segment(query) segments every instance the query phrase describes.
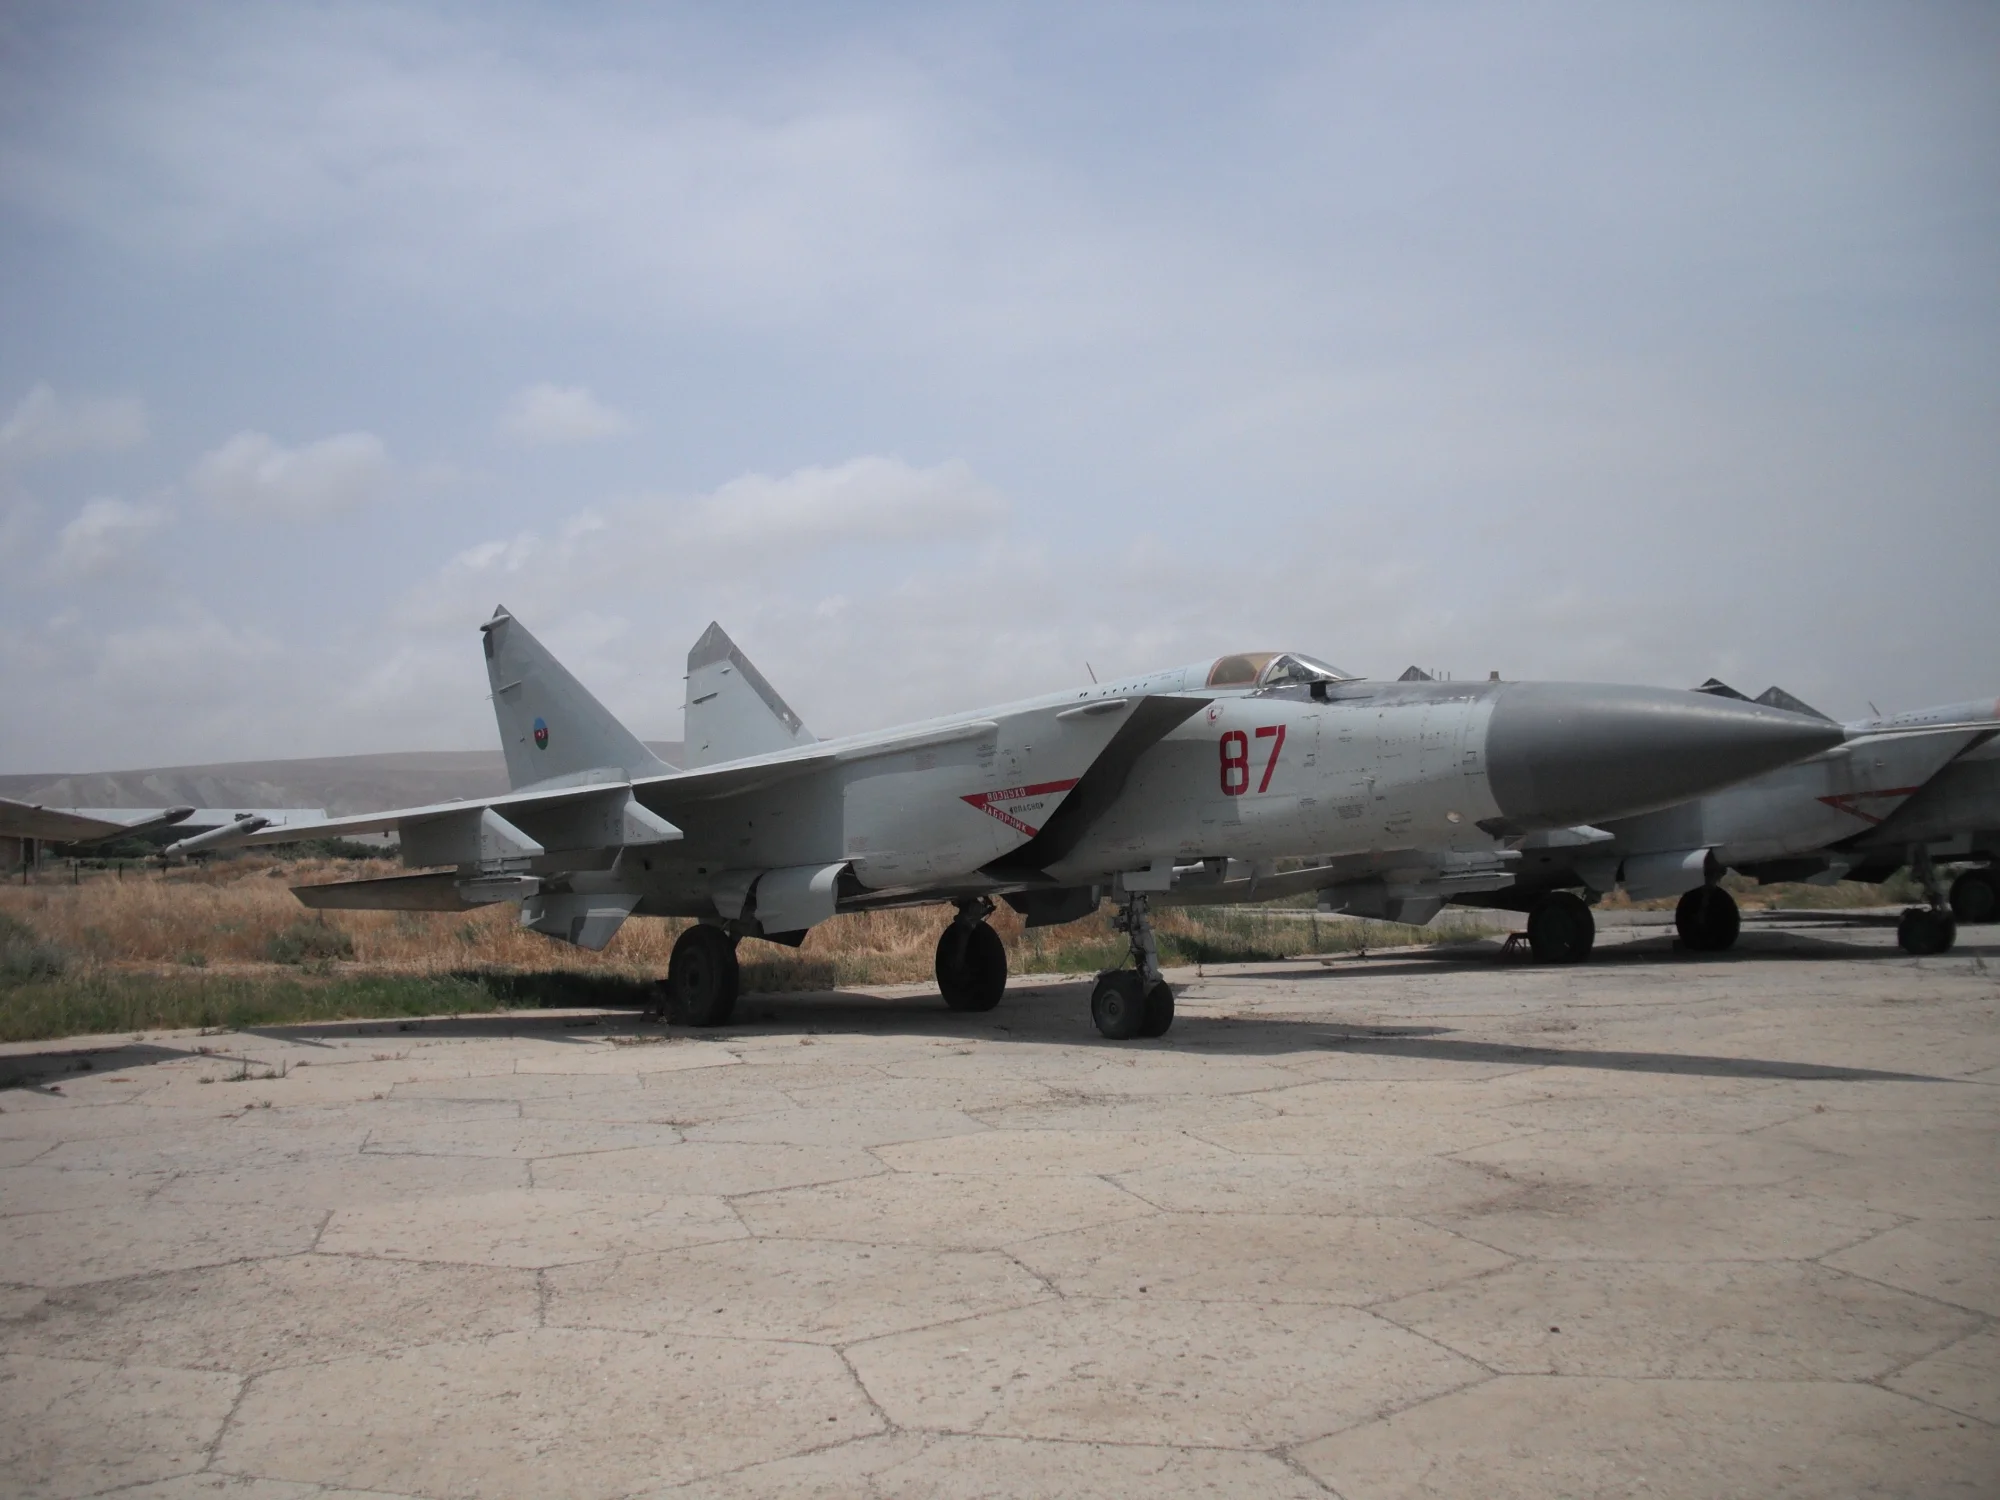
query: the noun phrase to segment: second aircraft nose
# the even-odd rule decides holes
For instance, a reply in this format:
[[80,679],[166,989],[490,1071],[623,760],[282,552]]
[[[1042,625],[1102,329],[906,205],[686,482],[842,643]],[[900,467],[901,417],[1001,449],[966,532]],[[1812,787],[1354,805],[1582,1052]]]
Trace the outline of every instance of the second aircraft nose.
[[1690,691],[1587,683],[1524,682],[1506,685],[1498,694],[1485,738],[1489,783],[1504,820],[1516,830],[1570,826],[1649,811],[1697,797],[1795,761],[1843,742],[1841,725],[1808,716]]

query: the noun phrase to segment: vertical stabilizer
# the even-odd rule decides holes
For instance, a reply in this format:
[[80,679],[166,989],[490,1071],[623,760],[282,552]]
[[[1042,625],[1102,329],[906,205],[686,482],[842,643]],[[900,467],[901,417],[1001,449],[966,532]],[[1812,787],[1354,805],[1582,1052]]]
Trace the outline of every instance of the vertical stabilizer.
[[688,655],[684,759],[690,768],[779,751],[815,742],[815,737],[717,623],[711,623]]
[[602,772],[635,776],[659,774],[670,770],[585,689],[537,639],[500,607],[481,628],[492,696],[511,787],[515,788]]

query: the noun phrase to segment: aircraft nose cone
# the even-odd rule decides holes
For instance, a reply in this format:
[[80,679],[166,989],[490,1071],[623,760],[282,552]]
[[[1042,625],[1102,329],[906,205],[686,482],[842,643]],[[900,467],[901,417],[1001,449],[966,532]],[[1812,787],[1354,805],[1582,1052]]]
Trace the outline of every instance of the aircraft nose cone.
[[1561,683],[1516,683],[1498,693],[1486,737],[1489,784],[1506,822],[1521,830],[1568,826],[1641,813],[1696,798],[1843,742],[1842,726],[1809,716],[1694,692],[1644,687]]

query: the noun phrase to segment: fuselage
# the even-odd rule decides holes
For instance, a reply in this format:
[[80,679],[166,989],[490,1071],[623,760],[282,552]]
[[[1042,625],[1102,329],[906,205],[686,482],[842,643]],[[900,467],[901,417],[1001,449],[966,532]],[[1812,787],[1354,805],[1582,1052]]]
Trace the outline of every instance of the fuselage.
[[[773,869],[842,865],[843,909],[1042,887],[1130,884],[1196,860],[1272,861],[1294,855],[1491,851],[1498,836],[1573,820],[1577,805],[1607,815],[1663,805],[1704,787],[1812,752],[1826,739],[1794,716],[1662,690],[1578,685],[1321,680],[1216,683],[1220,663],[1204,662],[729,764],[770,768],[775,779],[751,794],[675,802],[671,782],[635,785],[635,795],[680,826],[685,837],[596,877],[642,891],[642,913],[711,915],[717,895]],[[1640,749],[1668,747],[1687,726],[1742,736],[1740,721],[1762,738],[1732,776],[1696,756],[1631,768]],[[1587,759],[1560,775],[1571,751]],[[1495,776],[1494,748],[1508,753]]]

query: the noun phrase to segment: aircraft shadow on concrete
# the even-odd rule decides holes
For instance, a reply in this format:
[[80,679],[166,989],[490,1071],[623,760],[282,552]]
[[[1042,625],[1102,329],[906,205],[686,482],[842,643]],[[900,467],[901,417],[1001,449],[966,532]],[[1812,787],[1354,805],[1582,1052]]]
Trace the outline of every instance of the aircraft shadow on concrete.
[[1941,1077],[1871,1069],[1762,1059],[1598,1049],[1570,1049],[1490,1043],[1444,1037],[1424,1037],[1366,1034],[1360,1028],[1344,1028],[1345,1034],[1321,1044],[1331,1050],[1474,1064],[1504,1064],[1523,1067],[1564,1067],[1696,1076],[1846,1082],[1883,1081],[1945,1083],[1956,1081]]
[[566,1044],[600,1044],[608,1037],[699,1045],[782,1037],[908,1037],[944,1041],[1100,1047],[1114,1056],[1135,1047],[1200,1056],[1296,1056],[1334,1051],[1476,1066],[1557,1067],[1694,1076],[1835,1082],[1959,1082],[1940,1076],[1772,1059],[1504,1044],[1456,1036],[1449,1027],[1430,1025],[1385,1026],[1292,1017],[1183,1015],[1166,1038],[1144,1042],[1108,1042],[1098,1035],[1088,1016],[1089,982],[1052,980],[1013,988],[999,1010],[981,1015],[949,1012],[934,995],[879,996],[838,990],[744,995],[732,1026],[700,1031],[670,1026],[642,1013],[570,1016],[534,1012],[265,1026],[254,1033],[271,1040],[299,1043],[402,1034],[425,1038],[530,1037]]
[[148,1043],[131,1043],[114,1045],[52,1049],[0,1057],[0,1090],[21,1088],[46,1093],[68,1081],[89,1076],[114,1074],[163,1062],[205,1057],[225,1065],[239,1060],[216,1051],[206,1053],[192,1047],[177,1047]]

